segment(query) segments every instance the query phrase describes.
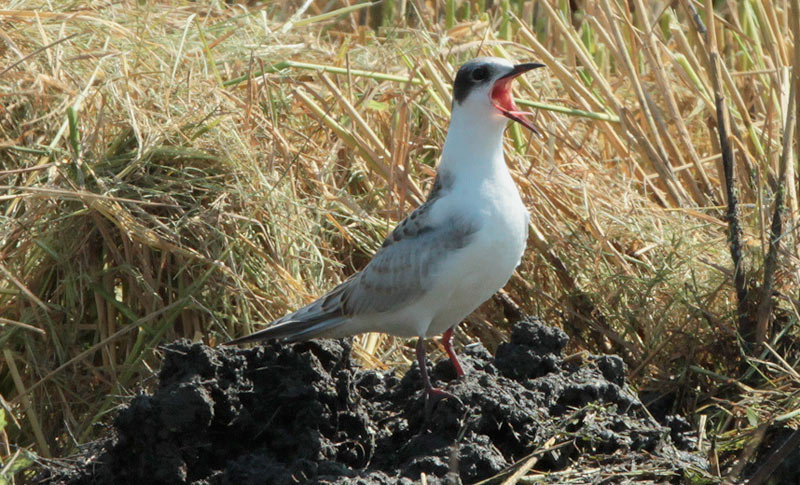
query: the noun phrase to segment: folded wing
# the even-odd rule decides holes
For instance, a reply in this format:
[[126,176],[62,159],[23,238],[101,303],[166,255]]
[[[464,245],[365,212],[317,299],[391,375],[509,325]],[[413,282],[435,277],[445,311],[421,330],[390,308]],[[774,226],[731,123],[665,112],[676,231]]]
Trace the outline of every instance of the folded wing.
[[413,212],[396,227],[366,267],[322,297],[310,304],[277,320],[266,329],[227,343],[236,344],[266,339],[279,339],[289,341],[299,341],[329,334],[338,328],[337,334],[347,334],[345,327],[339,330],[354,316],[377,316],[392,312],[412,303],[426,293],[434,285],[438,268],[456,251],[468,245],[478,228],[473,222],[457,217],[434,223],[430,215],[433,207],[439,199],[431,196],[428,201]]

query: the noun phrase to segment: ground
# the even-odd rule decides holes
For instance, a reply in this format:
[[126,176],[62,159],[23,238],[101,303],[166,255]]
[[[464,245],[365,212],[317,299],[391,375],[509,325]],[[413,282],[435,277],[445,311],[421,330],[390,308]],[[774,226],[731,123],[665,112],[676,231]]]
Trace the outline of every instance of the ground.
[[354,368],[346,340],[321,340],[291,345],[269,344],[248,350],[227,347],[213,348],[181,339],[165,347],[166,356],[155,393],[138,395],[118,413],[108,440],[87,451],[78,464],[50,470],[49,483],[93,484],[100,483],[286,484],[307,482],[376,484],[385,483],[419,483],[423,474],[428,483],[474,483],[491,478],[499,479],[514,471],[513,463],[534,465],[531,473],[552,484],[576,480],[622,482],[684,482],[686,478],[703,476],[709,464],[694,450],[695,440],[685,419],[675,416],[652,417],[624,381],[625,367],[620,357],[583,354],[566,359],[561,355],[568,338],[563,332],[532,318],[517,324],[508,343],[502,344],[493,358],[481,345],[468,346],[461,354],[468,374],[458,380],[449,360],[434,365],[431,377],[461,400],[446,399],[427,407],[416,366],[401,378],[395,373]]

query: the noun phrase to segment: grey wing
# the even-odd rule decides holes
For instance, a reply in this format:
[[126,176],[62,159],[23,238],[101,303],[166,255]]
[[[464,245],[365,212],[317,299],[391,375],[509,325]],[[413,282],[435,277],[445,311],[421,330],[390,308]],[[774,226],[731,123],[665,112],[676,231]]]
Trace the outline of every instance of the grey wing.
[[448,254],[467,245],[478,228],[475,224],[462,218],[454,218],[435,225],[431,222],[430,209],[437,200],[432,198],[413,212],[396,227],[366,267],[322,297],[310,304],[277,320],[266,329],[227,343],[236,344],[265,339],[304,340],[327,334],[346,323],[350,317],[368,314],[387,312],[412,302],[431,288],[433,274]]
[[452,251],[465,247],[478,229],[474,223],[461,217],[456,217],[434,225],[429,217],[430,209],[436,200],[429,200],[402,221],[390,235],[368,265],[350,281],[342,301],[345,314],[357,315],[386,312],[410,303],[430,289],[435,272]]

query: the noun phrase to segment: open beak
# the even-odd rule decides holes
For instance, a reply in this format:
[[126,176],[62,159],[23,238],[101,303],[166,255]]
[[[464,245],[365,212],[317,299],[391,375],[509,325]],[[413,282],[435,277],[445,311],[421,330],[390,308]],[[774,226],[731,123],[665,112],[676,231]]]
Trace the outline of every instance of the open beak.
[[514,102],[511,93],[511,81],[518,76],[526,72],[536,68],[545,67],[545,65],[540,63],[524,63],[515,65],[511,71],[497,80],[494,85],[491,91],[491,99],[492,103],[504,116],[521,124],[533,132],[539,135],[539,131],[528,121],[521,116],[533,114],[528,112],[521,112]]

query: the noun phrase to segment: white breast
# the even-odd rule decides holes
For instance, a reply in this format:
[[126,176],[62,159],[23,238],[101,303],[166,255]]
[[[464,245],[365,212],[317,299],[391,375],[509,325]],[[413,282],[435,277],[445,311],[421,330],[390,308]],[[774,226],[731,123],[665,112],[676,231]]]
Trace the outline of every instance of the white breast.
[[467,246],[459,251],[442,269],[442,277],[435,293],[439,303],[438,307],[425,334],[431,336],[440,334],[450,327],[457,324],[507,283],[520,261],[525,249],[527,236],[528,215],[517,190],[509,175],[507,183],[489,185],[492,189],[483,193],[463,194],[468,200],[453,200],[453,204],[460,204],[464,207],[481,207],[477,212],[481,228]]

